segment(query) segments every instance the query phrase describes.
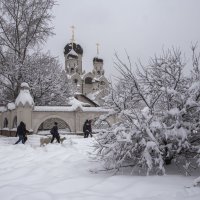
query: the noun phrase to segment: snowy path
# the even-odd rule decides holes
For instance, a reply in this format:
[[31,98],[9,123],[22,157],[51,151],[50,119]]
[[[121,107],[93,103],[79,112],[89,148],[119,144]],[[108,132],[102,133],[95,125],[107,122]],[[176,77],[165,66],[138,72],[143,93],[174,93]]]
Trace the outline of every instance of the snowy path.
[[194,187],[188,188],[184,187],[191,184],[194,177],[187,177],[174,175],[141,177],[139,176],[124,176],[122,175],[112,176],[108,174],[91,174],[89,170],[94,168],[98,164],[91,161],[88,156],[88,152],[92,152],[91,144],[92,138],[85,139],[81,137],[73,137],[68,136],[63,145],[57,144],[50,144],[45,147],[39,147],[39,140],[40,136],[29,136],[29,140],[26,145],[12,145],[18,138],[14,138],[0,137],[0,199],[3,200],[85,200],[116,200],[120,199],[127,200],[200,200],[200,187]]

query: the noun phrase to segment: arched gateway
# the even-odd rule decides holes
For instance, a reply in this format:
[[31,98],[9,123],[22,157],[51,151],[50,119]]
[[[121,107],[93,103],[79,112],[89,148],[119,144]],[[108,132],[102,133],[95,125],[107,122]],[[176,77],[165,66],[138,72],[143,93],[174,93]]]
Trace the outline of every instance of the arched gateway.
[[[104,109],[101,107],[95,107],[87,102],[83,102],[78,100],[74,97],[70,99],[69,106],[35,106],[32,98],[29,91],[29,87],[27,83],[22,83],[20,92],[14,103],[10,103],[5,107],[0,107],[0,122],[1,134],[9,136],[14,136],[16,131],[16,119],[17,121],[17,125],[22,121],[24,121],[28,130],[33,133],[37,133],[41,129],[49,128],[52,122],[56,119],[60,120],[66,126],[63,128],[67,128],[72,133],[78,134],[82,133],[82,129],[84,122],[88,119],[97,119],[100,115],[108,113],[109,111],[108,109]],[[117,120],[113,117],[108,119],[108,124],[112,124]],[[4,125],[6,120],[6,126]]]
[[59,118],[54,118],[56,117],[49,116],[48,118],[43,121],[40,125],[38,129],[38,133],[39,132],[43,134],[48,134],[53,126],[54,126],[54,123],[57,122],[60,134],[61,133],[70,133],[71,131],[71,129],[69,125],[63,120]]

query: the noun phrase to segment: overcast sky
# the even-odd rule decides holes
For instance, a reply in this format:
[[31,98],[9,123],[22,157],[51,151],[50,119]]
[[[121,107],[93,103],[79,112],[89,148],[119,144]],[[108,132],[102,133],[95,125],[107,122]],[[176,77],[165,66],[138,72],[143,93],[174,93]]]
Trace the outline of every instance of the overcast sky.
[[83,68],[87,71],[93,70],[92,60],[96,53],[96,42],[100,43],[100,55],[104,60],[104,68],[108,78],[116,72],[113,66],[114,51],[118,52],[123,57],[124,53],[124,49],[126,49],[133,63],[140,59],[145,63],[155,53],[159,55],[163,48],[167,49],[173,46],[181,48],[189,58],[191,52],[189,50],[191,43],[200,42],[200,0],[57,0],[58,4],[53,11],[55,18],[52,22],[55,28],[55,36],[49,39],[45,47],[48,50],[54,55],[59,57],[60,62],[64,65],[64,59],[63,52],[64,46],[71,40],[71,31],[70,26],[74,25],[76,27],[75,32],[75,40],[82,46],[84,51],[83,64]]

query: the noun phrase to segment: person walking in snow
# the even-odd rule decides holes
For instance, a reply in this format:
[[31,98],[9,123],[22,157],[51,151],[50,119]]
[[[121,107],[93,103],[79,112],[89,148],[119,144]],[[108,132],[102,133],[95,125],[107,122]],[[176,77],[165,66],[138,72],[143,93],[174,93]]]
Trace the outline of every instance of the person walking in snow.
[[84,139],[85,137],[86,139],[89,135],[89,133],[92,138],[92,133],[91,122],[93,121],[89,120],[86,120],[83,126]]
[[25,130],[24,139],[24,144],[25,144],[28,138],[27,136],[27,132],[28,134],[29,132],[26,128],[26,124],[24,123]]
[[92,137],[93,137],[92,132],[92,120],[89,120],[89,124],[88,131],[89,129],[88,136],[90,135]]
[[17,144],[22,141],[22,144],[25,144],[25,142],[27,139],[26,133],[29,131],[26,130],[26,126],[24,122],[22,120],[17,128],[16,136],[19,136],[19,138],[17,142],[14,144]]
[[60,136],[58,132],[58,129],[57,122],[54,122],[54,126],[52,128],[50,132],[51,132],[52,136],[51,142],[52,144],[54,140],[56,137],[57,142],[60,143]]

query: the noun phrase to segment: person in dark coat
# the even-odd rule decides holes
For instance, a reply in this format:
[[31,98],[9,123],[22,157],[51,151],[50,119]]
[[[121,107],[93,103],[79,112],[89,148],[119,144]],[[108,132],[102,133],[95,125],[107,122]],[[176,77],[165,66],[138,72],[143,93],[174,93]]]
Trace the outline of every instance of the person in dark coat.
[[54,140],[56,137],[57,142],[60,143],[60,136],[58,132],[58,129],[57,122],[55,122],[53,127],[51,130],[52,137],[51,142],[52,144]]
[[25,144],[28,138],[27,136],[27,132],[28,134],[29,132],[26,128],[26,124],[24,124],[25,128],[24,140],[24,144]]
[[88,128],[89,132],[88,136],[91,135],[89,136],[93,137],[92,132],[92,120],[89,120],[89,127]]
[[86,120],[83,126],[84,139],[85,138],[87,137],[87,127],[89,123],[89,122],[90,121]]
[[89,133],[92,138],[92,133],[91,122],[93,121],[89,120],[86,120],[83,127],[84,138],[87,138],[89,135]]
[[14,144],[17,144],[22,141],[23,144],[25,144],[26,139],[27,141],[26,133],[29,131],[26,130],[26,126],[24,122],[22,120],[17,128],[16,136],[19,136],[19,138],[17,142]]

